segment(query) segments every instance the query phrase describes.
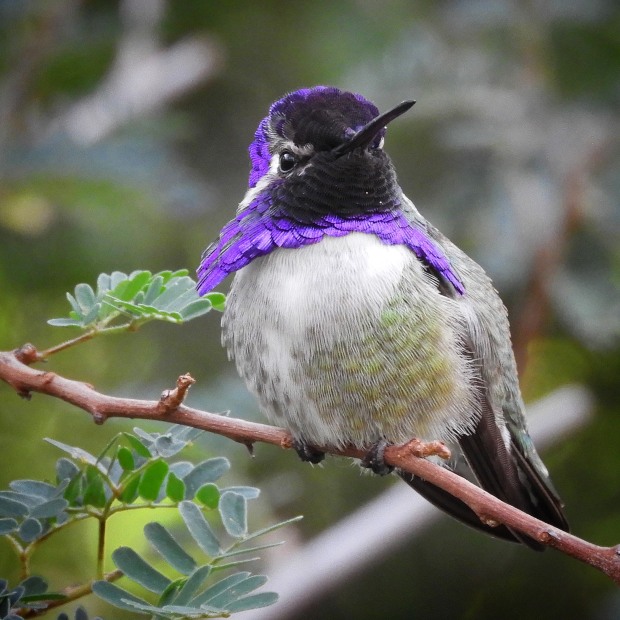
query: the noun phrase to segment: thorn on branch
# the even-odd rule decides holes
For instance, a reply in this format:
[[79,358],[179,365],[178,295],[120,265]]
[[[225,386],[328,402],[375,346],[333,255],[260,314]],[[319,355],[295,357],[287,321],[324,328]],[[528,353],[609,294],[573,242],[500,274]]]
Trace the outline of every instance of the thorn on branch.
[[30,365],[41,360],[42,359],[38,351],[34,345],[30,343],[26,343],[14,351],[15,356],[17,360],[26,365]]
[[181,406],[186,397],[189,388],[195,383],[195,379],[188,373],[187,373],[178,377],[175,388],[163,391],[158,404],[158,411],[161,415],[165,415],[177,409]]
[[18,396],[27,401],[30,401],[32,397],[32,393],[30,390],[24,389],[18,389],[17,392]]
[[482,523],[490,527],[498,527],[502,524],[499,521],[493,518],[487,516],[483,514],[479,514],[477,515]]
[[91,413],[94,423],[98,425],[102,425],[107,419],[107,416],[99,411],[95,410],[90,412]]
[[538,536],[538,540],[544,544],[548,544],[552,541],[556,541],[560,540],[560,535],[558,532],[551,530],[545,530]]

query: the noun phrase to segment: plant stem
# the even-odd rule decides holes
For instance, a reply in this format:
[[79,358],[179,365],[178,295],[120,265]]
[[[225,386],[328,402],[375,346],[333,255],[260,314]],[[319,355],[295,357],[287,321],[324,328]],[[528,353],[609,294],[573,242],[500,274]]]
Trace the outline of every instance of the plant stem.
[[38,354],[38,360],[41,361],[54,354],[60,352],[78,344],[85,342],[99,335],[107,335],[127,331],[131,331],[137,328],[137,321],[129,321],[131,322],[109,327],[100,327],[89,330],[77,337],[66,341],[42,351]]
[[39,353],[39,359],[43,360],[52,355],[71,347],[94,338],[98,331],[96,330],[91,330],[75,338],[71,339],[49,348]]
[[[61,600],[48,601],[46,609],[38,610],[29,610],[22,615],[23,618],[32,618],[46,613],[51,609],[58,607],[79,599],[92,593],[92,588],[93,582],[91,581],[86,583],[66,588],[61,592],[66,596]],[[121,570],[117,569],[101,577],[106,581],[114,582],[124,575]]]
[[96,571],[97,579],[103,579],[104,577],[105,542],[106,528],[106,517],[104,516],[98,519],[98,538],[97,561],[97,569]]

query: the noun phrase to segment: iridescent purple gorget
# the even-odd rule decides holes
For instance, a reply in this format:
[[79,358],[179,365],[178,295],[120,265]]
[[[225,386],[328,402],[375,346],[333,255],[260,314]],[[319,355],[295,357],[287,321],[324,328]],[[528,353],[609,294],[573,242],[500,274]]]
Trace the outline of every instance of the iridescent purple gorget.
[[[234,219],[224,226],[218,240],[205,250],[198,272],[198,291],[201,296],[215,288],[225,277],[249,264],[252,260],[266,255],[279,248],[295,249],[320,242],[325,236],[340,237],[354,232],[374,235],[387,245],[405,245],[438,276],[452,285],[457,293],[464,294],[464,286],[444,253],[404,212],[399,190],[390,192],[389,198],[363,212],[340,212],[335,203],[332,212],[328,208],[318,208],[301,218],[276,196],[282,193],[284,180],[274,177]],[[321,147],[326,152],[342,143],[379,114],[378,109],[361,95],[344,92],[332,87],[319,86],[294,92],[272,104],[267,117],[260,122],[249,150],[252,166],[249,178],[249,187],[253,189],[268,172],[273,154],[270,146],[276,139],[288,139],[301,147],[308,143],[306,134],[314,136],[323,119],[321,109],[325,110],[333,99],[342,110],[342,133],[338,142],[331,140],[331,133],[326,130]],[[373,144],[377,148],[385,133],[385,128],[378,132]],[[294,136],[287,135],[294,115],[297,132]],[[304,124],[301,114],[308,116],[308,121]]]

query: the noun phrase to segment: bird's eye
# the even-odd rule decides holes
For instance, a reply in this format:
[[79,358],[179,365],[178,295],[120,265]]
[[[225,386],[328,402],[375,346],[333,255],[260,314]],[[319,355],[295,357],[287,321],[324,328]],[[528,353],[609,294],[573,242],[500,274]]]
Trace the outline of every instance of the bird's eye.
[[281,172],[286,173],[290,172],[294,168],[297,163],[297,159],[295,155],[288,151],[284,151],[280,156],[279,163],[279,168]]

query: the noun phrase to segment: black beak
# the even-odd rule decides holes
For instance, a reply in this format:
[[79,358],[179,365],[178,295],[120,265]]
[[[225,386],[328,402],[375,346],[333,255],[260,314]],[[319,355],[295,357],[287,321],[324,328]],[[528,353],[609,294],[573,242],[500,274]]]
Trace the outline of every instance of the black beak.
[[332,151],[335,156],[339,157],[360,147],[365,147],[373,140],[377,133],[389,123],[410,109],[415,104],[415,100],[408,100],[402,102],[393,108],[376,117],[370,121],[354,134],[350,139],[334,148]]

